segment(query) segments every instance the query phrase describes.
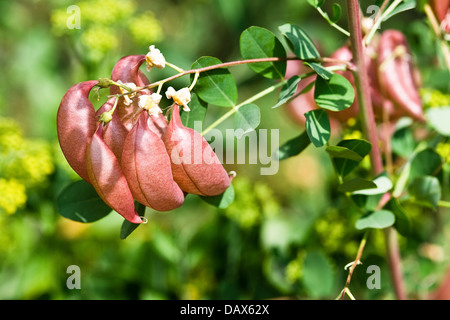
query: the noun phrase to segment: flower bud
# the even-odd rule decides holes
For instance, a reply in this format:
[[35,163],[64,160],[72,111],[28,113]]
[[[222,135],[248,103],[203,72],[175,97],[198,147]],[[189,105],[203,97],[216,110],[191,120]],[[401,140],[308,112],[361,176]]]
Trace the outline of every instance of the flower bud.
[[103,140],[103,127],[101,123],[92,138],[87,150],[86,159],[86,165],[89,176],[93,186],[102,200],[110,207],[121,215],[127,220],[133,223],[142,223],[141,219],[135,210],[134,204],[134,200],[126,179],[115,155]]
[[86,167],[86,157],[87,147],[92,136],[96,130],[97,124],[97,119],[95,115],[95,110],[88,98],[91,90],[98,82],[93,80],[76,84],[69,89],[62,99],[57,114],[57,131],[59,143],[63,153],[69,164],[78,175],[86,181],[90,182],[89,176]]
[[142,112],[138,121],[128,135],[125,141],[122,158],[122,168],[134,197],[137,201],[146,206],[159,211],[167,211],[177,208],[183,204],[184,200],[184,193],[176,183],[173,178],[170,159],[164,144],[159,135],[151,130],[148,125],[148,118],[153,118],[154,116],[148,116],[147,112]]
[[180,118],[179,109],[178,105],[174,103],[172,117],[163,138],[168,153],[170,157],[174,179],[183,191],[194,194],[206,196],[213,196],[221,194],[230,186],[231,179],[207,141],[196,131],[183,125]]

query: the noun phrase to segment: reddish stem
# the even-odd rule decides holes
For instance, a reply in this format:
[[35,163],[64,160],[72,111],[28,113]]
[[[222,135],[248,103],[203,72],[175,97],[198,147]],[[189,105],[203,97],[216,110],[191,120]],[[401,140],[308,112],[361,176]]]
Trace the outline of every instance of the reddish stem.
[[[365,135],[372,145],[372,150],[370,155],[373,174],[378,175],[384,171],[380,149],[378,143],[378,139],[370,92],[370,84],[364,57],[364,50],[360,22],[360,10],[358,0],[347,0],[347,5],[349,26],[353,57],[356,70],[354,73],[355,84],[357,91],[358,102],[360,107],[360,113]],[[397,299],[402,300],[406,299],[406,292],[404,286],[401,267],[401,262],[395,228],[390,227],[385,230],[385,238],[390,269],[394,289]]]

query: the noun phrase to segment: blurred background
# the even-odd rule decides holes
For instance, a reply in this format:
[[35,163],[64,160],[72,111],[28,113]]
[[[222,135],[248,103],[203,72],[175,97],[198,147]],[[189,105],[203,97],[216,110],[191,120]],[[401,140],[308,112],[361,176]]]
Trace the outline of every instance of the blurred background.
[[[325,56],[345,43],[345,37],[331,27],[303,0],[253,1],[231,0],[83,0],[24,0],[14,1],[0,0],[0,299],[266,299],[279,298],[326,299],[335,298],[343,287],[346,277],[345,265],[354,260],[363,232],[353,228],[358,215],[336,191],[337,181],[327,154],[309,148],[299,156],[282,162],[277,175],[263,176],[259,175],[260,164],[227,167],[238,172],[233,184],[236,192],[235,202],[226,209],[218,209],[190,194],[182,207],[169,213],[147,212],[148,223],[141,226],[125,240],[118,239],[123,218],[114,213],[94,223],[86,224],[71,221],[59,215],[55,200],[64,187],[79,178],[70,168],[62,155],[56,137],[56,113],[63,94],[75,83],[109,76],[116,61],[127,54],[147,54],[149,45],[154,44],[163,52],[167,60],[185,69],[201,56],[214,56],[226,62],[239,59],[239,36],[244,29],[253,25],[264,27],[278,34],[277,26],[287,23],[299,24],[315,40]],[[438,285],[448,263],[450,237],[449,210],[441,212],[409,208],[408,214],[413,226],[410,238],[400,238],[407,288],[413,298],[423,298]],[[430,101],[446,98],[449,83],[442,80],[442,69],[438,60],[432,34],[423,13],[411,10],[383,25],[383,29],[394,28],[404,31],[409,40]],[[372,231],[360,266],[356,269],[351,286],[352,293],[359,299],[390,299],[394,297],[385,260],[384,242],[381,231]],[[271,109],[277,98],[273,95],[257,102],[262,111],[260,128],[280,128],[280,144],[297,135],[304,130],[288,117],[283,107]],[[239,102],[271,84],[257,76],[245,66],[231,68],[239,86]],[[368,290],[366,267],[377,264],[381,270],[381,290]],[[81,290],[69,290],[66,285],[69,265],[78,265],[81,271]],[[80,29],[69,29],[67,23],[73,13],[66,10],[72,5],[79,6],[81,16]],[[148,77],[152,82],[172,74],[170,70],[156,70]],[[208,111],[206,125],[223,113],[221,108],[210,107]],[[174,88],[187,84],[188,79],[182,78],[173,83]],[[374,1],[360,1],[364,10]],[[339,25],[346,27],[345,13]],[[224,127],[232,128],[232,122],[225,122]],[[330,10],[331,2],[324,9]]]

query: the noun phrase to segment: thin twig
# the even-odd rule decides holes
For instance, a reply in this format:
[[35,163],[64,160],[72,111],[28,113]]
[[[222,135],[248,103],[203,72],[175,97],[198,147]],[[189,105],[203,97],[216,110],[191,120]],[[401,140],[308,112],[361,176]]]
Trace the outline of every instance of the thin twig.
[[366,244],[369,231],[366,231],[360,243],[356,257],[354,261],[349,270],[349,271],[345,285],[341,295],[341,300],[344,300],[345,294],[349,289],[348,289],[350,284],[353,273],[356,267],[360,262],[364,248]]

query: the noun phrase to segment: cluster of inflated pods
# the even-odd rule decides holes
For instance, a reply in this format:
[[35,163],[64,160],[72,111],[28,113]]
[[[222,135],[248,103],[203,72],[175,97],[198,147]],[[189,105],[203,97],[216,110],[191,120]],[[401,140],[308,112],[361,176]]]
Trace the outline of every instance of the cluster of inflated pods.
[[[371,98],[376,119],[381,122],[394,122],[401,117],[410,117],[418,121],[424,121],[422,102],[419,94],[420,80],[419,73],[414,64],[406,38],[399,30],[387,30],[371,40],[370,46],[365,48],[365,58],[367,71],[370,81]],[[296,121],[300,123],[305,123],[304,112],[317,108],[314,98],[314,89],[304,93],[290,103],[288,110]],[[359,111],[357,98],[349,109],[338,112],[329,112],[330,118],[334,119],[341,123],[345,123],[348,119],[356,117]],[[330,57],[337,60],[352,62],[352,52],[347,44],[334,52]],[[288,72],[297,73],[302,66],[295,61],[289,61]],[[354,85],[354,79],[351,71],[336,71],[344,76]],[[316,79],[312,78],[300,83],[299,91],[304,89]]]
[[[180,105],[184,110],[189,111],[190,89],[186,88],[176,91],[170,86],[166,93],[166,97],[174,101],[171,118],[169,123],[159,106],[161,95],[146,88],[149,84],[147,77],[138,69],[146,61],[148,70],[154,67],[161,68],[165,66],[165,60],[159,50],[151,46],[148,55],[133,55],[124,57],[117,62],[112,71],[111,79],[86,81],[73,85],[63,97],[57,113],[57,130],[60,146],[69,164],[80,177],[91,184],[105,203],[131,223],[142,223],[142,219],[135,209],[135,201],[158,211],[167,211],[180,207],[188,193],[204,196],[213,196],[221,194],[229,187],[233,174],[228,174],[207,141],[198,132],[183,125],[180,116]],[[110,87],[111,98],[96,111],[89,97],[90,92],[96,87]]]

